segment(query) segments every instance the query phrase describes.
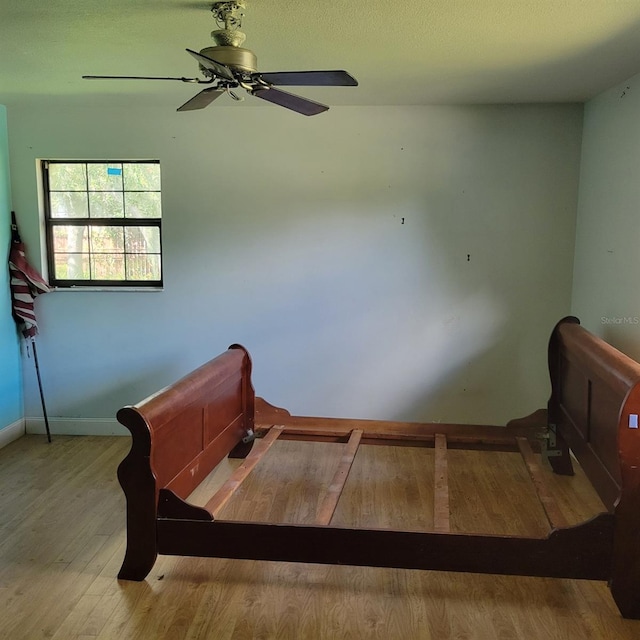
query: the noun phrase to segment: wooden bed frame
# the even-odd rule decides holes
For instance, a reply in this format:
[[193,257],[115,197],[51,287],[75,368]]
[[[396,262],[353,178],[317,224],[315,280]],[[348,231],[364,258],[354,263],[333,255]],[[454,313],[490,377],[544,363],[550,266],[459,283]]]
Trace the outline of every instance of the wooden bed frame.
[[[431,424],[297,417],[254,397],[249,353],[239,344],[143,402],[119,410],[117,418],[132,434],[132,448],[117,471],[127,501],[127,548],[119,579],[141,581],[150,573],[158,554],[388,567],[601,580],[607,580],[613,597],[623,617],[640,619],[640,400],[640,365],[582,328],[576,318],[566,317],[552,330],[548,353],[552,392],[547,408],[505,426]],[[331,521],[359,444],[430,446],[435,448],[434,529],[426,532],[333,526]],[[549,535],[528,537],[450,532],[446,447],[521,452],[549,522]],[[348,443],[341,448],[340,463],[312,525],[220,520],[216,516],[242,482],[277,438]],[[535,451],[540,451],[558,474],[572,474],[571,449],[607,509],[581,525],[569,526],[544,481]],[[246,458],[203,508],[186,502],[188,497],[225,456]]]

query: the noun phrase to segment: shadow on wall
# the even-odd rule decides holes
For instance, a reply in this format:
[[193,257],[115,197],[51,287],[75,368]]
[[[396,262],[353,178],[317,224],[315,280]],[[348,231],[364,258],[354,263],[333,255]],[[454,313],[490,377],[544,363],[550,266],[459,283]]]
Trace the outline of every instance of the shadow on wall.
[[[425,399],[438,394],[454,373],[493,347],[508,311],[490,288],[462,289],[440,242],[424,203],[396,203],[394,208],[379,202],[347,204],[343,203],[316,203],[317,211],[300,219],[289,218],[286,227],[259,234],[260,242],[245,249],[262,268],[258,271],[249,266],[227,272],[237,283],[226,281],[229,287],[241,287],[260,320],[259,327],[239,314],[234,327],[254,358],[254,382],[257,394],[296,413],[371,418],[398,418],[425,411]],[[396,208],[404,212],[402,218],[390,212]],[[278,392],[287,388],[287,398]]]
[[[573,107],[488,107],[385,110],[341,110],[336,132],[290,123],[286,140],[267,139],[270,157],[230,158],[215,171],[220,184],[236,184],[238,166],[249,177],[240,196],[231,189],[219,189],[212,207],[183,211],[187,226],[166,228],[176,246],[190,246],[189,256],[179,256],[184,274],[206,268],[206,295],[199,282],[180,281],[182,303],[206,329],[204,335],[228,336],[224,342],[242,342],[253,354],[255,390],[269,401],[297,413],[372,418],[500,422],[539,407],[546,382],[546,342],[562,305],[569,305],[571,260],[559,257],[572,251],[581,111]],[[181,189],[190,194],[206,185],[211,168],[203,163],[186,174]]]
[[600,327],[596,327],[600,336],[608,343],[612,345],[626,355],[635,360],[640,362],[640,316],[607,315],[600,318]]

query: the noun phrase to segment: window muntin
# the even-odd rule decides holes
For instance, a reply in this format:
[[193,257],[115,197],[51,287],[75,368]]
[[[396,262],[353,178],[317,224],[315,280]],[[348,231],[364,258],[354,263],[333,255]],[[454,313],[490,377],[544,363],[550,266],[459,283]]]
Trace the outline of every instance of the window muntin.
[[160,164],[156,161],[59,161],[49,160],[42,163],[45,198],[45,216],[50,284],[57,287],[106,286],[138,286],[157,287],[162,285],[162,272]]

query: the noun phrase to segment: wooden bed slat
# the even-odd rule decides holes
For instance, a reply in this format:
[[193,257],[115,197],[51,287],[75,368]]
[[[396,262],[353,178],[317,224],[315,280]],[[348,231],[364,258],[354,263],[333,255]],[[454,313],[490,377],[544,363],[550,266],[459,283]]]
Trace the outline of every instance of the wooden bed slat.
[[363,433],[359,428],[352,431],[344,451],[339,465],[322,502],[317,509],[315,523],[317,525],[329,525],[332,519],[339,500],[345,485],[358,449]]
[[450,513],[448,479],[447,439],[444,434],[435,434],[435,471],[434,494],[434,510],[433,514],[434,522],[434,531],[447,534],[450,530]]
[[265,437],[256,442],[252,450],[248,455],[244,462],[238,467],[224,484],[212,497],[207,503],[204,508],[208,511],[215,517],[218,513],[226,504],[245,479],[266,453],[281,434],[284,428],[281,426],[273,426],[269,431]]
[[558,506],[547,486],[540,467],[535,457],[529,442],[525,437],[517,437],[516,439],[522,456],[548,521],[552,529],[567,527],[568,523]]

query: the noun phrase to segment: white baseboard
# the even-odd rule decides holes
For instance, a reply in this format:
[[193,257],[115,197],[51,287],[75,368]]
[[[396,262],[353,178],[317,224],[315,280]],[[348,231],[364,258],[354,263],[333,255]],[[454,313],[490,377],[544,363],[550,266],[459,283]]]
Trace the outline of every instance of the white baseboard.
[[[129,431],[115,419],[99,418],[50,418],[48,420],[51,433],[61,435],[76,435],[123,436],[130,435]],[[31,434],[45,434],[46,430],[45,423],[43,418],[26,418],[26,433]]]
[[0,430],[0,448],[5,446],[21,437],[25,434],[25,420],[21,418],[17,421],[7,426]]

